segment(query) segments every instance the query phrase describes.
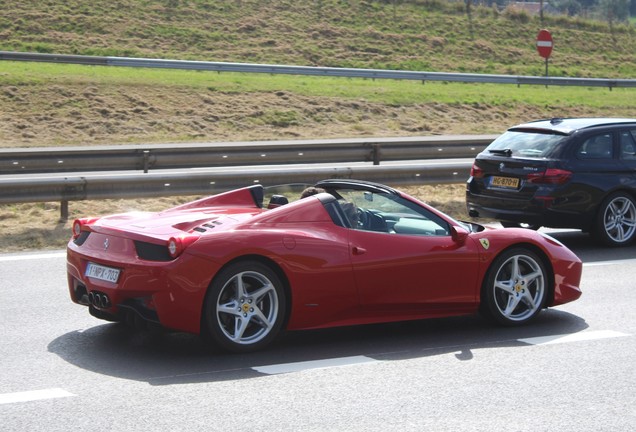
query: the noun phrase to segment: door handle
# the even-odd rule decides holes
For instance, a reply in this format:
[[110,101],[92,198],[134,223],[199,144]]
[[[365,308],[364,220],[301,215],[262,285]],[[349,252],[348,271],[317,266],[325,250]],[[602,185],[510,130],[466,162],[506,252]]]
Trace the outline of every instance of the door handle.
[[357,246],[353,246],[352,249],[353,256],[354,255],[361,255],[365,253],[366,253],[366,249]]

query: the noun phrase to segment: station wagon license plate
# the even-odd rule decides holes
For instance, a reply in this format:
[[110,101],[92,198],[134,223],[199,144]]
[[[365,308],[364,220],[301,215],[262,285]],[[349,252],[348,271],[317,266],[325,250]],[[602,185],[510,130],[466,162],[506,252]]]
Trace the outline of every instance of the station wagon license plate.
[[519,179],[517,178],[505,177],[494,176],[496,177],[493,177],[491,182],[491,186],[506,188],[518,188],[519,184]]
[[110,282],[114,283],[118,282],[117,281],[121,270],[103,266],[90,262],[89,262],[86,269],[85,275],[88,277]]

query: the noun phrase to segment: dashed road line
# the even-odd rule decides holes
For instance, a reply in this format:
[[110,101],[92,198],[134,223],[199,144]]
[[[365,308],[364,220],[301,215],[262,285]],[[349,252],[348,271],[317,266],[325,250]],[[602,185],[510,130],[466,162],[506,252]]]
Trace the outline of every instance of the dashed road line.
[[[377,363],[381,361],[365,356],[353,356],[346,357],[279,364],[252,367],[251,369],[262,374],[272,375],[299,372],[316,369],[321,369],[371,363]],[[631,334],[616,331],[606,330],[600,330],[598,331],[591,331],[568,334],[564,334],[517,339],[517,341],[533,345],[544,345],[588,341],[631,336]]]
[[350,357],[346,357],[309,361],[262,366],[252,367],[252,369],[258,372],[270,375],[298,372],[314,369],[322,369],[370,363],[376,363],[380,361],[364,356],[352,356]]
[[12,393],[0,394],[0,404],[6,404],[50,399],[77,396],[61,388],[53,388],[51,389],[47,389],[41,390],[20,392]]
[[636,263],[636,259],[631,259],[611,260],[592,262],[583,263],[583,267],[587,267],[603,266],[616,265],[627,266]]
[[608,330],[602,330],[600,331],[592,331],[569,334],[556,335],[517,339],[521,342],[533,345],[541,345],[565,343],[584,341],[630,336],[630,334]]
[[[335,358],[269,365],[250,367],[251,370],[267,375],[274,375],[340,367],[384,362],[387,360],[380,360],[365,356],[350,356]],[[531,345],[545,345],[586,341],[632,336],[632,334],[609,330],[601,330],[597,331],[588,331],[576,333],[524,338],[517,339],[517,341]],[[60,388],[0,394],[0,404],[7,404],[78,396]]]
[[38,260],[52,258],[57,258],[66,257],[66,252],[53,252],[49,253],[40,253],[13,255],[0,255],[0,262],[20,261],[27,260]]

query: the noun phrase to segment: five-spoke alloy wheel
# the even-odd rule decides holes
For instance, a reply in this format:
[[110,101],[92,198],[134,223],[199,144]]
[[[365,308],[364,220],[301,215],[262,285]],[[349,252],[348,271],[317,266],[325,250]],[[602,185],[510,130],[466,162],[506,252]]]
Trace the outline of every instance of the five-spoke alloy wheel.
[[267,266],[257,261],[246,261],[233,264],[222,270],[214,280],[206,297],[204,309],[204,317],[210,335],[224,349],[235,352],[246,352],[259,349],[272,342],[280,332],[285,317],[286,303],[285,291],[279,277]]
[[608,246],[623,246],[629,244],[636,236],[636,201],[630,196],[623,193],[616,193],[608,197],[601,205],[597,217],[594,233],[600,242]]
[[526,323],[535,317],[544,306],[546,300],[548,287],[548,274],[540,258],[532,251],[522,248],[514,248],[503,253],[494,260],[485,279],[482,294],[482,312],[499,324],[508,325],[518,325]]

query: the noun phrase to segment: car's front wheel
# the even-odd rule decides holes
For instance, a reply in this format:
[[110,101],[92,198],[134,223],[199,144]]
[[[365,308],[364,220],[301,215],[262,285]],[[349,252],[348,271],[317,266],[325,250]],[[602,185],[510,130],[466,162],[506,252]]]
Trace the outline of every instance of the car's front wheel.
[[548,287],[548,273],[541,259],[533,252],[524,248],[514,248],[503,253],[494,260],[486,275],[482,289],[482,298],[481,311],[488,317],[500,324],[512,326],[523,324],[533,319],[543,308],[546,300]]
[[605,245],[610,246],[623,246],[629,244],[636,236],[636,204],[634,198],[627,194],[623,193],[616,193],[606,198],[601,205],[598,212],[593,233],[598,240]]
[[280,332],[285,318],[286,298],[282,282],[275,272],[267,266],[257,261],[246,261],[233,264],[221,271],[213,281],[205,300],[203,314],[209,335],[224,349],[234,352],[248,352],[263,348],[274,340]]

